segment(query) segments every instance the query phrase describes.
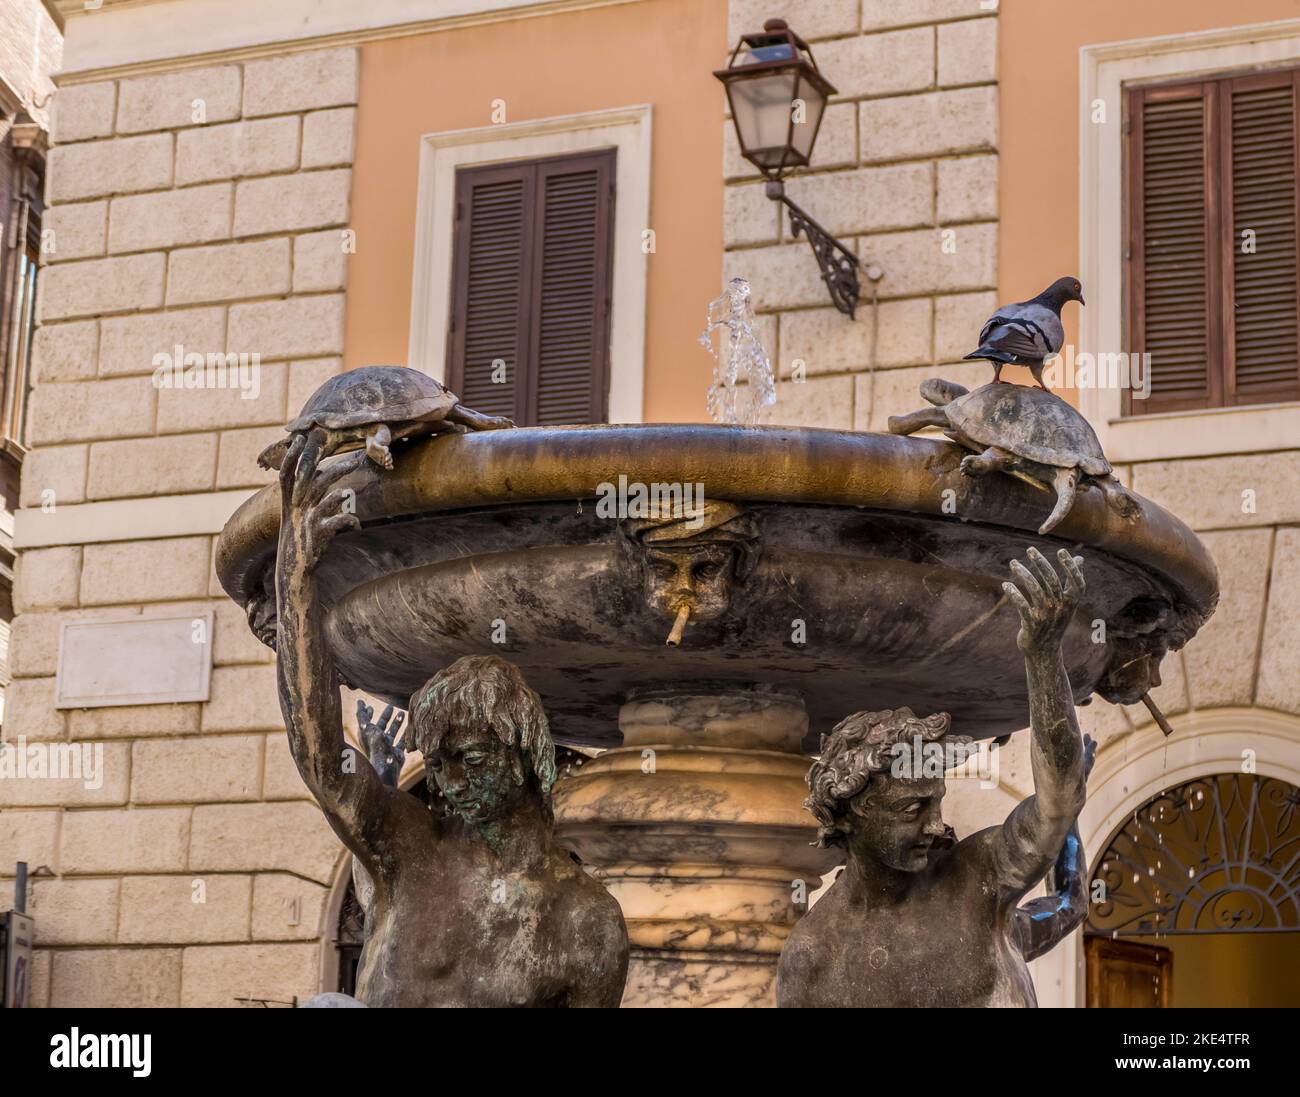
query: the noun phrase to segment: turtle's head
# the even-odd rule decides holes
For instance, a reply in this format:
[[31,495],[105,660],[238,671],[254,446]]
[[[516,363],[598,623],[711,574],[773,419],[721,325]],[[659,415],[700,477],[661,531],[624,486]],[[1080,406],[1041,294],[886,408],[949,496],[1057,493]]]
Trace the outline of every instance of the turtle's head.
[[969,390],[959,384],[938,378],[931,378],[922,382],[919,389],[921,396],[930,403],[940,407],[945,406],[958,398],[967,394]]

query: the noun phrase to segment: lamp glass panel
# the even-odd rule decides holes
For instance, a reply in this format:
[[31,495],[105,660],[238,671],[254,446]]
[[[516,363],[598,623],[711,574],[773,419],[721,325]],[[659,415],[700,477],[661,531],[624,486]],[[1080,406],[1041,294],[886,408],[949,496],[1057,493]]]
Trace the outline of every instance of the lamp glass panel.
[[811,158],[812,148],[826,104],[826,97],[807,79],[799,81],[797,93],[804,103],[802,121],[796,121],[791,128],[791,145],[801,161],[806,164]]
[[790,134],[791,109],[798,78],[796,72],[776,72],[734,79],[729,88],[732,108],[740,140],[746,155],[762,166],[778,166],[787,160],[787,147]]

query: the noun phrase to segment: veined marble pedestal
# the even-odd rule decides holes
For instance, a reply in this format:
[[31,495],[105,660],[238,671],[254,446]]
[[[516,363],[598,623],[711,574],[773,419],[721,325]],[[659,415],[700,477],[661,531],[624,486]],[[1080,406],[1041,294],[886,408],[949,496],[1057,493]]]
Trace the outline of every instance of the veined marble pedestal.
[[838,860],[837,851],[817,849],[814,820],[802,807],[808,763],[800,748],[809,721],[801,699],[781,693],[736,689],[721,692],[645,692],[622,706],[619,719],[624,745],[606,752],[555,787],[557,834],[597,871],[623,908],[632,948],[624,1006],[775,1006],[776,963],[795,916],[795,900],[804,901]]

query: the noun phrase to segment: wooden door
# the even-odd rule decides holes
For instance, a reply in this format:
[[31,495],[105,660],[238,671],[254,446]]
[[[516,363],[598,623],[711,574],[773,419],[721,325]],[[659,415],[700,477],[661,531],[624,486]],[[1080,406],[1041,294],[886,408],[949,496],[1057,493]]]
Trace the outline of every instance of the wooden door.
[[1089,1008],[1135,1008],[1170,1007],[1172,1000],[1172,951],[1163,947],[1099,936],[1087,936],[1084,940],[1087,992],[1086,1003]]

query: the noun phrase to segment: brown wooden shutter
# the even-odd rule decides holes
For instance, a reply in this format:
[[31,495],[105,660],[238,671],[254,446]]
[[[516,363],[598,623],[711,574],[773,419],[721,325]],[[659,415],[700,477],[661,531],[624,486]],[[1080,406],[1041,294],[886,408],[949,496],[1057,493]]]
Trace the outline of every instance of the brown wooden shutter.
[[1129,250],[1127,275],[1130,350],[1151,354],[1152,396],[1146,402],[1125,399],[1126,412],[1138,414],[1298,399],[1300,394],[1300,236],[1297,232],[1297,98],[1300,70],[1288,70],[1129,90],[1126,101]]
[[520,382],[529,337],[528,324],[529,306],[527,273],[531,254],[532,190],[526,174],[515,165],[461,173],[457,180],[457,223],[449,382],[453,390],[467,406],[481,412],[521,418],[523,386]]
[[451,325],[448,344],[450,385],[467,405],[481,411],[512,416],[519,425],[600,422],[607,416],[614,151],[460,170],[457,174],[457,214]]
[[1178,88],[1138,90],[1130,99],[1130,327],[1134,351],[1150,353],[1152,394],[1147,401],[1132,401],[1131,412],[1144,413],[1201,407],[1218,401],[1215,383],[1222,375],[1215,303],[1220,294],[1219,245],[1214,215],[1214,174],[1212,170],[1215,118],[1206,84]]
[[1236,404],[1300,398],[1300,300],[1298,296],[1296,128],[1296,72],[1237,78],[1224,87],[1222,110],[1231,129],[1230,171],[1226,171],[1225,207],[1231,210],[1231,231],[1226,251],[1232,274],[1233,308],[1228,310],[1226,390],[1224,403]]

